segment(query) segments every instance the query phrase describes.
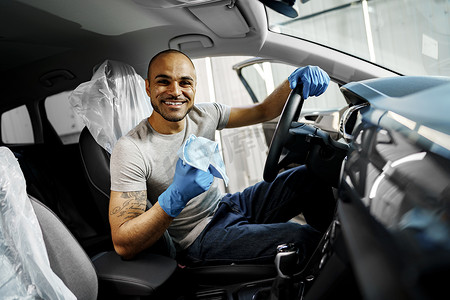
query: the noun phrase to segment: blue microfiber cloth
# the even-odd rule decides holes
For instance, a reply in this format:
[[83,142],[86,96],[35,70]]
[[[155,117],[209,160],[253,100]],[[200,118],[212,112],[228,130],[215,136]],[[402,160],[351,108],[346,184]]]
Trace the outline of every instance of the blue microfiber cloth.
[[187,164],[198,169],[205,171],[209,170],[213,176],[223,179],[226,186],[227,186],[229,180],[226,174],[225,167],[222,157],[220,154],[218,143],[202,137],[197,137],[191,134],[178,151],[178,156]]

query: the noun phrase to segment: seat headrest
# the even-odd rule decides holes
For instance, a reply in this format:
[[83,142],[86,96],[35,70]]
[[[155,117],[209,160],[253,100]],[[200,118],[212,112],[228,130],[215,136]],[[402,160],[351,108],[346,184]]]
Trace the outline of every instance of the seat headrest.
[[97,68],[91,80],[80,85],[69,95],[69,100],[74,110],[82,119],[97,143],[110,153],[118,139],[132,129],[141,121],[149,116],[152,111],[150,100],[145,91],[145,80],[129,65],[121,62],[110,60],[106,60]]

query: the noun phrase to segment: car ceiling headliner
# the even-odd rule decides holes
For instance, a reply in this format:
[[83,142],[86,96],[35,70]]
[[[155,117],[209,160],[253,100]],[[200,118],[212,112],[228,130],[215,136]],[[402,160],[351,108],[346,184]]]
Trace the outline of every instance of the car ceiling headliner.
[[[45,98],[49,95],[71,89],[91,78],[93,66],[107,59],[123,61],[132,65],[141,76],[145,76],[149,59],[158,52],[168,48],[171,40],[177,37],[189,35],[200,35],[212,42],[212,47],[198,46],[202,43],[186,43],[186,48],[181,49],[193,58],[205,56],[235,55],[283,58],[289,63],[298,64],[320,64],[330,75],[333,70],[349,70],[341,73],[349,75],[342,81],[370,78],[378,71],[369,69],[362,72],[355,71],[362,63],[358,60],[350,60],[338,52],[332,53],[306,41],[285,37],[269,32],[264,5],[257,0],[240,0],[235,4],[245,20],[248,30],[243,37],[225,37],[207,27],[209,15],[200,16],[187,7],[155,8],[144,7],[156,3],[173,3],[179,0],[73,0],[11,0],[0,2],[0,87],[2,91],[2,106],[4,110],[6,106],[5,102],[10,101],[14,106],[21,102],[25,103],[33,99]],[[223,12],[212,10],[220,27],[221,32],[233,32],[237,25],[223,17]],[[51,86],[42,85],[44,75],[50,77],[59,70],[67,71],[74,77],[69,80],[54,80],[55,84]],[[218,0],[223,8],[229,1]]]
[[[4,92],[2,102],[7,98],[39,97],[43,97],[58,91],[43,89],[38,80],[48,72],[56,70],[69,70],[76,78],[69,83],[58,84],[57,90],[71,89],[77,84],[90,79],[92,67],[106,59],[120,60],[131,64],[141,76],[145,76],[148,61],[154,54],[169,47],[169,41],[174,37],[194,34],[207,36],[213,43],[213,48],[181,49],[192,57],[226,55],[257,55],[266,36],[267,26],[264,6],[257,0],[239,1],[239,9],[250,29],[244,38],[224,38],[217,35],[186,7],[158,8],[148,8],[130,0],[79,0],[75,1],[61,0],[13,0],[0,2],[0,86]],[[231,32],[234,25],[229,23]]]
[[[217,49],[207,49],[223,53],[238,49],[254,52],[255,49],[248,49],[237,48],[228,38],[225,43],[186,8],[148,9],[132,1],[114,0],[98,0],[66,1],[39,0],[41,1],[22,0],[20,1],[3,1],[0,5],[1,16],[0,21],[0,68],[1,72],[25,65],[32,62],[73,51],[83,53],[87,57],[94,52],[98,51],[104,56],[126,57],[130,50],[138,55],[145,56],[146,62],[153,52],[169,47],[168,41],[172,38],[184,34],[201,34],[209,36],[214,42]],[[248,12],[255,11],[251,6],[259,7],[259,14],[264,7],[257,1],[245,1],[241,7],[246,10],[247,22],[255,20],[255,16],[249,16]],[[255,30],[257,24],[252,24],[250,35],[262,34]],[[235,42],[239,44],[239,39],[235,38]]]

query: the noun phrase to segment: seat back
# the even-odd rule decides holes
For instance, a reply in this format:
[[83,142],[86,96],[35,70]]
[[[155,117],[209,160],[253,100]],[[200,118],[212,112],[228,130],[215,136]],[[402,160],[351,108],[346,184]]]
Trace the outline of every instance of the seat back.
[[[80,152],[86,176],[93,198],[101,216],[104,229],[109,232],[110,228],[108,215],[110,190],[110,155],[115,144],[119,138],[133,128],[141,121],[152,113],[151,103],[145,94],[145,81],[135,71],[131,66],[120,62],[107,60],[99,66],[91,81],[82,84],[70,95],[70,102],[76,111],[82,118],[86,126],[81,132],[79,142]],[[164,237],[152,247],[152,251],[174,257],[175,249],[169,234],[165,232]]]
[[30,197],[31,203],[33,207],[41,228],[48,256],[52,270],[64,283],[78,299],[97,299],[98,289],[98,283],[95,269],[90,259],[70,232],[55,214],[43,204],[33,197]]
[[141,76],[137,74],[131,66],[121,62],[106,60],[95,71],[91,81],[82,84],[76,88],[70,96],[70,102],[76,112],[83,120],[86,126],[81,133],[79,141],[80,152],[86,176],[93,198],[101,216],[104,227],[109,232],[109,225],[108,214],[110,190],[110,171],[109,167],[110,155],[115,144],[119,138],[137,125],[142,120],[150,115],[152,110],[150,102],[145,93],[145,82]]
[[110,154],[96,142],[92,135],[89,131],[87,127],[84,127],[80,135],[79,144],[80,152],[85,173],[91,193],[95,201],[96,206],[102,219],[102,223],[105,230],[109,231],[108,208],[109,210],[109,193],[111,184],[110,181],[110,168],[109,164]]

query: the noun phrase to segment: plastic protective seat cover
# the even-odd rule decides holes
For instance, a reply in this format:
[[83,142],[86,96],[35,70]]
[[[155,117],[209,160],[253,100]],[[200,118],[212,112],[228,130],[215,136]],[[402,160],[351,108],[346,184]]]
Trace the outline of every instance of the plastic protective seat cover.
[[107,60],[98,67],[91,80],[80,85],[70,94],[69,101],[75,111],[83,120],[93,137],[107,152],[111,153],[114,146],[118,139],[129,131],[145,118],[150,116],[152,109],[150,101],[147,96],[145,90],[145,82],[143,78],[135,72],[134,68],[127,64],[117,61]]
[[[0,267],[1,271],[0,282],[0,293],[3,298],[15,298],[32,299],[36,298],[49,299],[76,299],[96,299],[98,285],[95,271],[90,260],[75,239],[63,224],[51,211],[40,206],[32,205],[26,191],[25,179],[17,161],[12,152],[7,147],[0,147]],[[33,204],[39,203],[35,200]]]

